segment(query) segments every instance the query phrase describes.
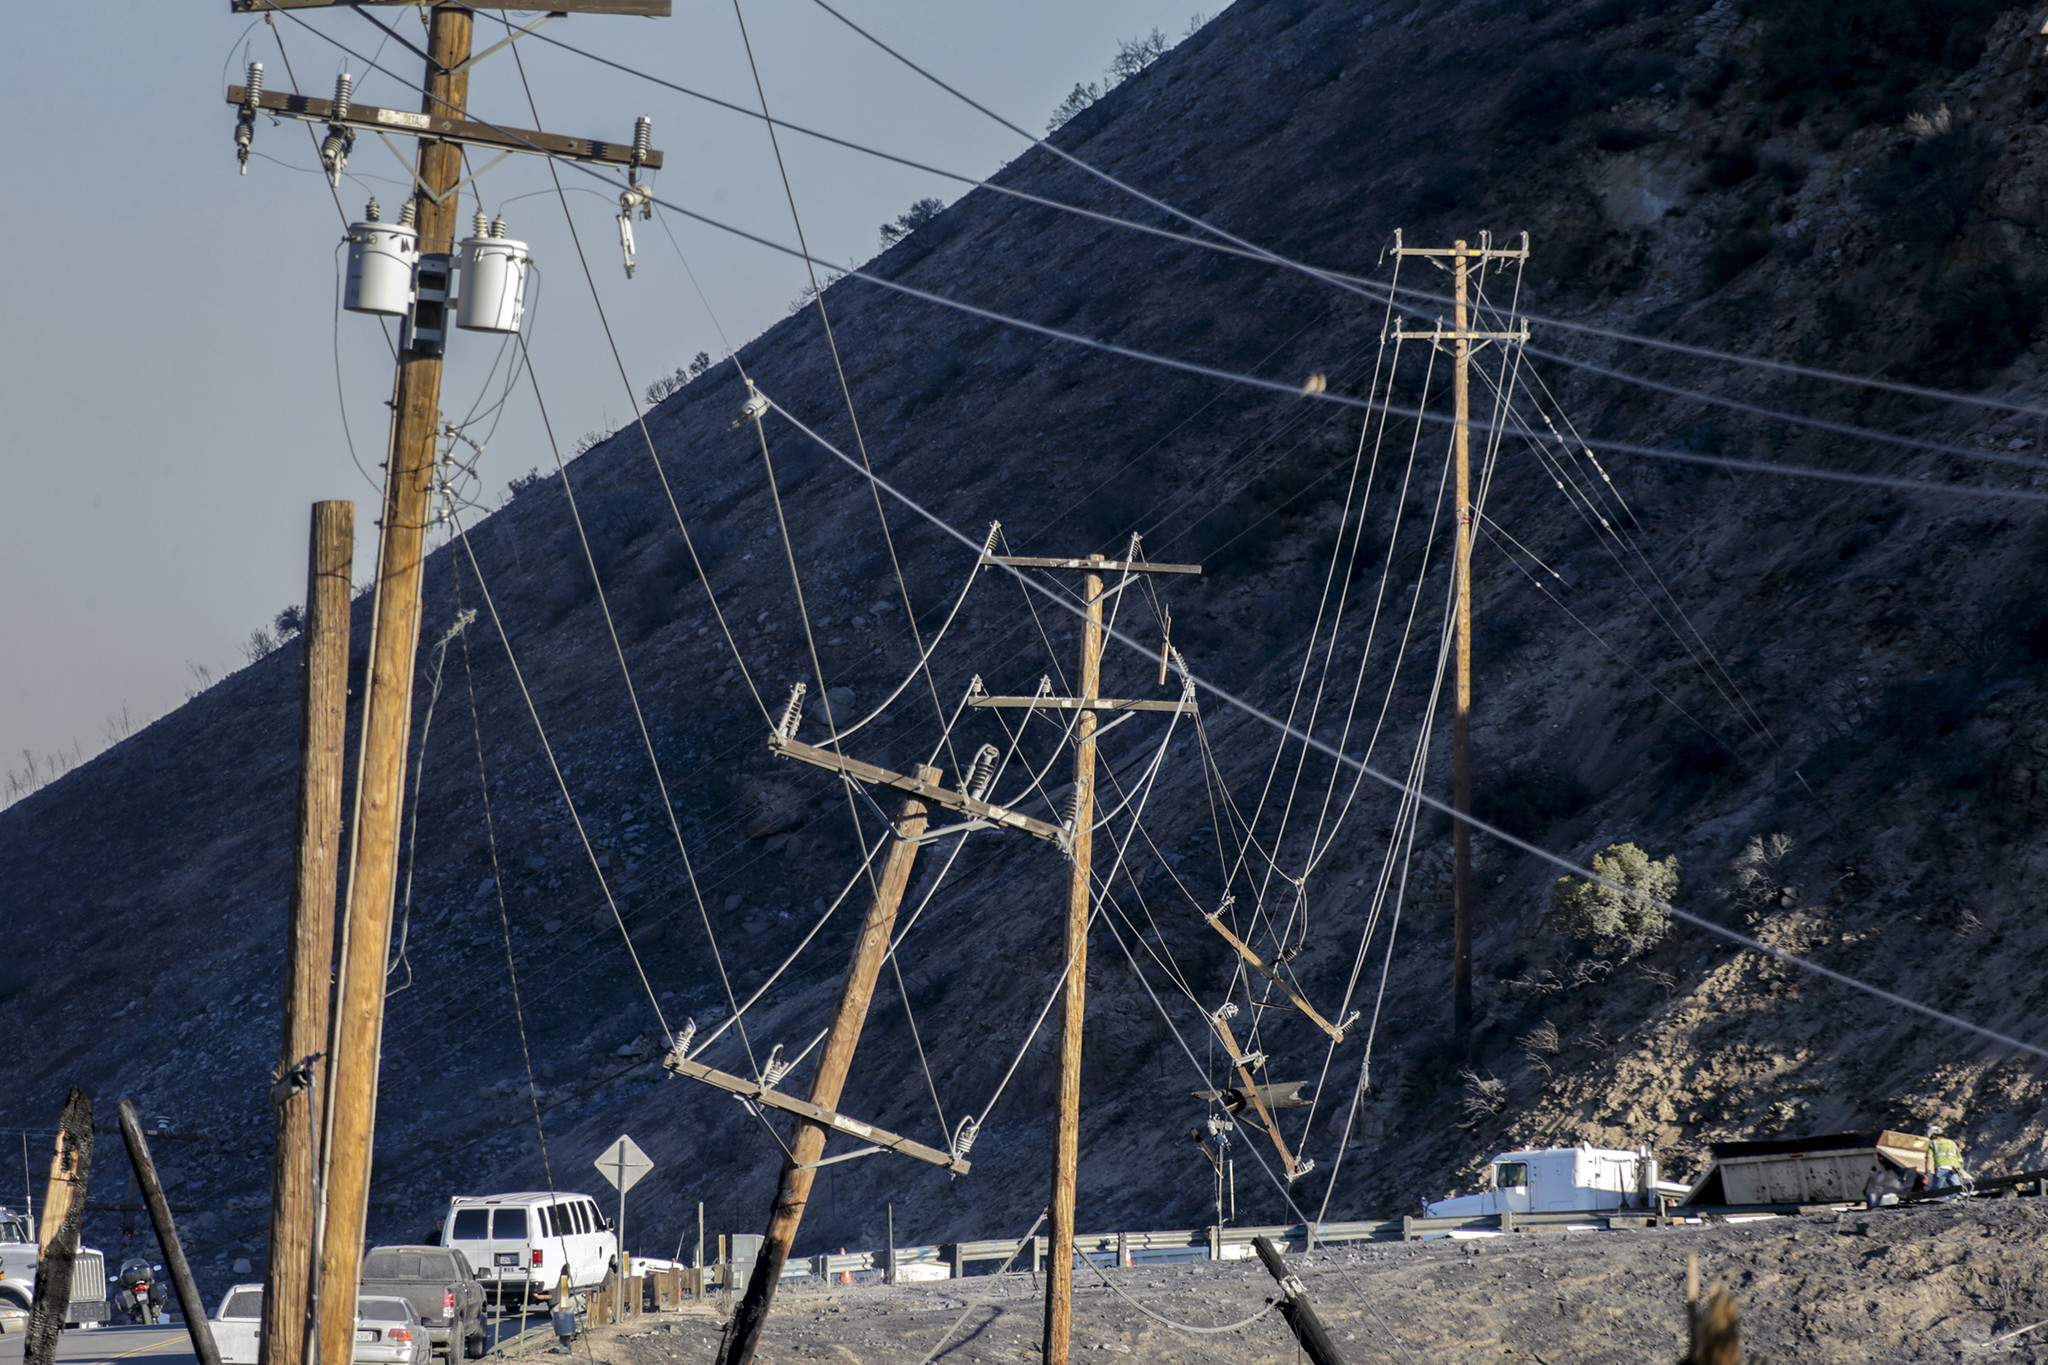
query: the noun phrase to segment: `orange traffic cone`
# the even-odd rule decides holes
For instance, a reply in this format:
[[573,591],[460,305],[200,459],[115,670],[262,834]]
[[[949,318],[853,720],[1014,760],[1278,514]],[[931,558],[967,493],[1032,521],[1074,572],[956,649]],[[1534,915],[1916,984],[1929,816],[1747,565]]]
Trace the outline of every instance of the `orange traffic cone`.
[[[841,1284],[850,1285],[854,1283],[854,1278],[851,1270],[841,1270],[837,1276],[837,1282]],[[846,1255],[846,1248],[842,1246],[839,1254]]]

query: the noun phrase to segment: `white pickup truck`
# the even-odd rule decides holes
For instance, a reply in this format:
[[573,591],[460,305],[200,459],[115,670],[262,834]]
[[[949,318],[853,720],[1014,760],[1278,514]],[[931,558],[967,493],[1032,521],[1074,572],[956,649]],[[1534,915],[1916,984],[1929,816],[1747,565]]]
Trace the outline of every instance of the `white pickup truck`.
[[210,1324],[222,1365],[257,1365],[263,1313],[263,1284],[245,1283],[230,1288]]
[[1655,1209],[1659,1194],[1677,1200],[1687,1193],[1689,1186],[1659,1179],[1658,1163],[1648,1148],[1635,1151],[1581,1147],[1519,1149],[1495,1155],[1488,1164],[1488,1187],[1477,1193],[1424,1203],[1427,1217],[1488,1217],[1503,1213],[1609,1212],[1629,1208]]

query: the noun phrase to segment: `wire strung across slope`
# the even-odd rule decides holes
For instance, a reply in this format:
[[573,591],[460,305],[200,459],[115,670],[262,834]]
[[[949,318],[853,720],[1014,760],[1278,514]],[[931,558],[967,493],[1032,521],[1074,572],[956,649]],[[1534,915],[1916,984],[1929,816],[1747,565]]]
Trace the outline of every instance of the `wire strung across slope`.
[[[951,310],[1024,331],[1187,374],[1336,405],[1376,410],[1379,405],[1327,391],[1307,393],[1293,385],[1234,372],[1214,365],[1159,354],[1037,323],[852,267],[844,276]],[[1936,483],[1777,462],[1749,460],[1603,441],[1608,450],[1678,463],[1887,488],[1922,494],[2048,503],[2048,492],[2000,488],[1980,484]],[[655,196],[651,202],[710,227],[789,256],[814,260],[798,249]],[[597,169],[572,160],[571,167],[606,184],[616,184]],[[360,60],[360,54],[326,34],[318,35]],[[517,133],[484,122],[484,126],[519,141]],[[1388,403],[1394,414],[1413,416],[1415,411]],[[1426,413],[1423,419],[1448,424],[1452,418]],[[304,25],[293,12],[282,11],[287,17]]]
[[[1356,293],[1366,292],[1358,286],[1370,284],[1335,271],[1319,268],[1263,248],[1179,207],[1139,189],[1040,136],[1032,134],[932,73],[840,12],[829,0],[812,0],[819,7],[874,46],[936,86],[1043,151],[1155,209],[1209,233],[1258,259]],[[1952,401],[1973,401],[1980,406],[1995,406],[2047,417],[2048,409],[2027,405],[2009,405],[1990,400],[1973,400],[1963,396],[1820,370],[1802,370],[1808,377],[1836,379],[1868,387],[1893,388],[1919,396]],[[1654,344],[1651,339],[1578,323],[1573,329],[1598,333],[1627,341]],[[1423,295],[1432,302],[1448,303],[1453,301],[1441,295]],[[1738,359],[1734,355],[1723,353],[1721,358]]]
[[524,704],[583,849],[619,929],[622,940],[665,1037],[669,1034],[666,1020],[626,927],[577,807],[518,662],[503,621],[483,577],[466,529],[458,515],[450,514],[456,534],[504,652]]
[[[1246,260],[1270,264],[1291,264],[1268,251],[1180,233],[1021,190],[1009,185],[936,166],[747,108],[539,32],[533,39],[605,67],[750,119],[761,119],[775,127],[974,188],[1115,227]],[[1542,314],[1527,313],[1530,322],[1570,332],[1809,379],[2016,414],[2048,417],[2048,407],[1903,383],[1878,377],[1803,365],[1690,344]],[[1353,292],[1386,290],[1384,283],[1329,267],[1302,267],[1308,274],[1325,282],[1358,286]],[[1450,296],[1408,287],[1400,292],[1416,301],[1441,306],[1454,302]],[[1055,151],[1041,139],[1012,128],[1049,152]],[[1578,366],[1576,357],[1557,355],[1558,362]]]
[[[809,279],[811,296],[821,324],[858,453],[866,470],[873,467],[826,303],[824,290],[818,279],[773,120],[770,115],[764,87],[739,0],[731,2],[784,193]],[[922,662],[926,656],[919,636],[915,608],[897,552],[894,537],[880,495],[870,482],[869,488],[885,545],[904,606],[907,621]],[[936,681],[927,666],[923,670],[935,714],[943,725],[944,713]],[[831,717],[829,701],[824,701],[828,729],[836,727]],[[949,752],[954,769],[960,769],[958,756]]]
[[[1464,820],[1473,829],[1527,853],[1564,872],[1602,886],[1742,948],[1779,960],[1806,972],[1872,996],[1923,1017],[2027,1053],[2048,1058],[2048,1049],[1933,1007],[1783,949],[1647,895],[1474,816],[1458,813],[1450,804],[1283,724],[1267,711],[1203,676],[1189,672],[1187,676],[1199,690],[1273,728],[1285,730],[1299,741],[1315,745],[1326,756],[1369,777],[1394,792],[1411,792],[1414,799],[1448,816]],[[880,476],[872,475],[884,491],[950,538],[973,550],[978,543]],[[765,393],[770,409],[851,468],[859,468],[855,461]],[[1105,628],[1105,636],[1149,661],[1153,656],[1150,646],[1120,631]],[[1073,613],[1075,607],[1005,564],[1019,580]]]
[[[648,429],[596,285],[559,177],[556,156],[544,156],[590,295],[605,334],[614,365],[635,414],[635,422],[693,566],[740,673],[763,716],[772,725],[774,720],[754,681],[710,583],[708,569],[700,558]],[[516,42],[510,49],[535,123],[541,122]],[[600,175],[599,179],[608,184],[613,183]]]

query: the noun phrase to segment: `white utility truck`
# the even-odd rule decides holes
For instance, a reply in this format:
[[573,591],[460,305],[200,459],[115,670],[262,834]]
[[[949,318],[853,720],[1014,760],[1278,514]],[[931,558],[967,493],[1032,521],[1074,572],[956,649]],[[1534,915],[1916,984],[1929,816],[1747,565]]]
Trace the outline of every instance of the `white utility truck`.
[[[40,1247],[28,1217],[0,1206],[0,1332],[11,1330],[9,1323],[26,1324],[26,1312],[32,1302]],[[112,1317],[104,1258],[99,1250],[82,1246],[75,1253],[70,1308],[66,1326],[88,1329],[100,1327]]]
[[1634,1208],[1655,1210],[1659,1194],[1674,1200],[1687,1195],[1688,1185],[1660,1180],[1657,1160],[1647,1147],[1636,1151],[1582,1147],[1519,1149],[1494,1155],[1488,1165],[1488,1185],[1482,1192],[1424,1203],[1427,1217],[1493,1217],[1505,1212],[1517,1214],[1531,1213],[1606,1212]]

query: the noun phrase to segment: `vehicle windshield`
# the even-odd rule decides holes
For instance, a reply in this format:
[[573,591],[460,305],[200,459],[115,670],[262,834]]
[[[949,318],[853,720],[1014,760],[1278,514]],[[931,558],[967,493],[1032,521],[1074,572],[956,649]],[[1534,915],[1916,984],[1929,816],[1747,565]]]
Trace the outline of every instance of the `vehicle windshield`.
[[525,1240],[528,1236],[528,1221],[526,1209],[521,1208],[498,1208],[494,1214],[492,1236],[494,1240]]
[[1528,1183],[1528,1167],[1525,1162],[1497,1163],[1493,1168],[1494,1188],[1509,1188],[1526,1187]]
[[259,1320],[262,1315],[262,1292],[258,1290],[242,1290],[231,1294],[221,1312],[222,1319]]
[[413,1314],[410,1305],[406,1300],[386,1297],[358,1299],[358,1318],[369,1321],[388,1321],[401,1322],[409,1320]]
[[451,1240],[483,1240],[489,1236],[489,1210],[481,1208],[470,1208],[456,1211]]
[[365,1258],[363,1278],[369,1280],[400,1279],[421,1279],[429,1273],[422,1254],[417,1252],[374,1252]]

